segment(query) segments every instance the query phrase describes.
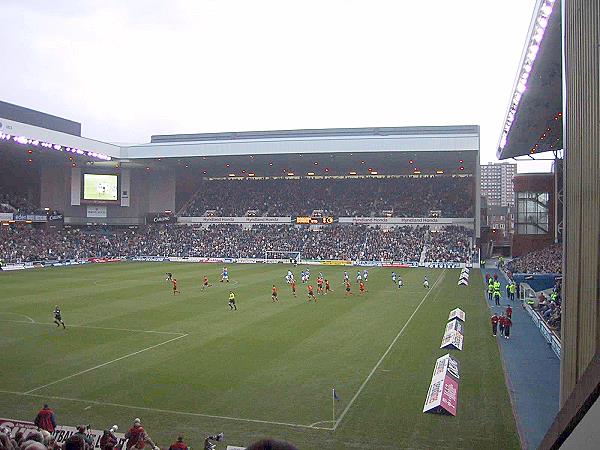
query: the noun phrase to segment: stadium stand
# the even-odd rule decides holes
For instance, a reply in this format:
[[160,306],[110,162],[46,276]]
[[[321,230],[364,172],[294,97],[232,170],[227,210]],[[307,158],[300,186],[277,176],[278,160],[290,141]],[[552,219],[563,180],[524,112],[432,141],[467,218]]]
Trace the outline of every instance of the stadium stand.
[[204,181],[200,184],[191,200],[187,201],[178,214],[184,216],[245,216],[248,211],[254,211],[254,215],[265,216],[310,215],[313,210],[321,210],[325,213],[337,216],[361,216],[428,217],[431,211],[440,211],[442,217],[473,217],[472,179],[452,177],[417,178],[409,177],[389,177],[391,178],[332,179],[266,179],[216,180]]
[[430,233],[431,237],[427,246],[425,260],[430,261],[457,262],[467,261],[472,251],[472,245],[470,239],[470,234],[466,228],[455,226],[448,226],[439,231]]
[[0,212],[16,212],[31,213],[36,212],[40,209],[26,198],[13,192],[0,192]]
[[237,225],[212,225],[206,228],[198,228],[169,224],[160,224],[134,228],[112,227],[36,227],[24,225],[3,226],[0,230],[0,259],[5,262],[21,262],[102,257],[146,256],[263,258],[268,251],[287,252],[300,252],[304,259],[377,261],[384,260],[419,262],[424,246],[428,247],[429,261],[444,262],[470,262],[472,247],[469,230],[463,227],[449,226],[433,233],[426,226],[383,229],[377,227],[338,225],[323,227],[317,232],[309,228],[284,225],[256,225],[248,229]]
[[555,244],[542,249],[528,253],[507,263],[507,269],[513,273],[527,273],[531,274],[538,273],[562,273],[562,246],[559,244]]

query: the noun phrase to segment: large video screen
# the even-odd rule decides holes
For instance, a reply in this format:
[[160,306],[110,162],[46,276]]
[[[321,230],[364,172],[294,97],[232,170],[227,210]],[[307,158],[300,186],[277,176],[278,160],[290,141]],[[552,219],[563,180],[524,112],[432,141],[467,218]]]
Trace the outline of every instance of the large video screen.
[[85,173],[83,176],[83,200],[114,201],[118,200],[118,175],[94,174]]

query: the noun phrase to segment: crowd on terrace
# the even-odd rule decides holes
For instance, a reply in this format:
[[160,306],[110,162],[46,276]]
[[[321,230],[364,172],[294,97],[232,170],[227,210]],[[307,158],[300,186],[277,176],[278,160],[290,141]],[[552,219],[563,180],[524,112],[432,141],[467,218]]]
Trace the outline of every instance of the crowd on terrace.
[[460,262],[465,260],[465,255],[468,255],[472,247],[470,237],[473,234],[465,228],[457,226],[445,226],[442,230],[430,233],[430,238],[426,247],[426,252],[425,259],[428,261],[439,261]]
[[196,194],[179,214],[183,216],[201,216],[209,214],[220,216],[245,216],[248,211],[257,211],[256,216],[280,216],[309,215],[314,210],[321,210],[328,214],[342,217],[369,216],[381,217],[388,214],[397,217],[428,217],[431,211],[440,211],[443,217],[473,217],[473,180],[469,178],[432,177],[426,178],[402,177],[398,178],[297,179],[237,180],[213,180],[202,182]]
[[350,225],[334,225],[322,227],[317,232],[309,227],[286,225],[256,225],[248,229],[237,225],[214,225],[204,228],[198,228],[173,224],[163,224],[128,228],[104,227],[36,227],[24,225],[1,226],[0,231],[0,260],[7,262],[21,262],[102,257],[148,256],[264,258],[267,252],[300,252],[302,259],[380,260],[391,260],[409,262],[419,262],[424,248],[429,248],[427,261],[448,262],[469,262],[471,257],[471,242],[468,237],[469,231],[462,227],[446,227],[432,234],[427,226],[384,229],[373,227]]
[[538,273],[562,273],[562,246],[559,244],[553,244],[553,245],[526,254],[507,263],[507,269],[513,273],[527,273],[531,274]]
[[0,191],[0,212],[12,213],[16,212],[27,213],[31,213],[38,212],[39,208],[33,204],[30,200],[25,197],[9,191]]
[[562,286],[560,281],[558,280],[549,296],[548,296],[541,292],[536,308],[540,315],[549,326],[551,328],[560,335],[561,328],[562,308]]

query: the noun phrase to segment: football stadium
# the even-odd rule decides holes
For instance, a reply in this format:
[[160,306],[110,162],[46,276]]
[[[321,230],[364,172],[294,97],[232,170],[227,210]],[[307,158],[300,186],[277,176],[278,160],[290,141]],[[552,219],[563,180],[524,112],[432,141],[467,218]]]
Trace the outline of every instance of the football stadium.
[[0,450],[185,449],[280,448],[284,449],[597,448],[600,381],[598,285],[600,199],[598,61],[599,2],[541,0],[536,3],[504,123],[499,124],[498,160],[551,160],[551,173],[515,175],[513,231],[490,224],[480,159],[480,126],[469,125],[338,128],[153,135],[142,144],[115,144],[85,137],[79,122],[7,102],[0,102],[0,341],[3,347],[0,383]]

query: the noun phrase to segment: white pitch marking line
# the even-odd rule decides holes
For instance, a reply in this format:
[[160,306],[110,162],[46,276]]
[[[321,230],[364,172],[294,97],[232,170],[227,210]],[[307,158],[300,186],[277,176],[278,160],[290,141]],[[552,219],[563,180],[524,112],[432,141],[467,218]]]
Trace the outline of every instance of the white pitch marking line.
[[14,322],[23,323],[36,323],[34,319],[29,316],[22,314],[18,313],[6,312],[0,312],[0,315],[5,314],[16,316],[18,316],[26,318],[29,322],[16,321],[6,320],[1,320],[4,321]]
[[333,428],[335,431],[339,425],[339,424],[371,378],[402,334],[431,292],[433,292],[440,281],[445,276],[446,269],[444,269],[435,282],[431,289],[429,289],[402,328],[393,340],[387,349],[373,368],[350,401],[336,421]]
[[92,405],[90,405],[86,407],[85,406],[84,410],[88,410],[92,408]]
[[252,419],[224,416],[199,413],[188,412],[162,409],[113,403],[88,400],[55,396],[25,393],[10,391],[0,390],[0,393],[10,394],[20,396],[28,396],[33,397],[86,403],[101,406],[107,406],[162,413],[218,419],[256,423],[287,426],[298,428],[305,428],[332,431],[333,428],[319,427],[307,425],[256,419]]
[[[143,333],[164,334],[169,335],[182,336],[190,333],[176,332],[161,331],[149,330],[143,330],[123,328],[108,327],[104,327],[85,325],[77,325],[69,324],[69,327],[76,328],[97,329],[104,330],[123,331],[130,332]],[[0,319],[0,322],[19,323],[23,324],[42,325],[48,326],[51,325],[56,325],[55,323],[47,322],[29,322],[12,320],[4,319]]]
[[182,338],[188,336],[188,334],[184,334],[155,345],[151,346],[145,348],[128,354],[120,357],[84,370],[68,376],[62,378],[38,387],[31,389],[22,394],[29,394],[42,389],[53,385],[89,372],[113,363],[124,359],[161,346]]
[[[314,427],[319,424],[324,423],[334,423],[334,421],[332,420],[326,420],[322,421],[314,422],[314,423],[310,425],[310,427]],[[332,428],[328,428],[332,430],[334,429]]]

